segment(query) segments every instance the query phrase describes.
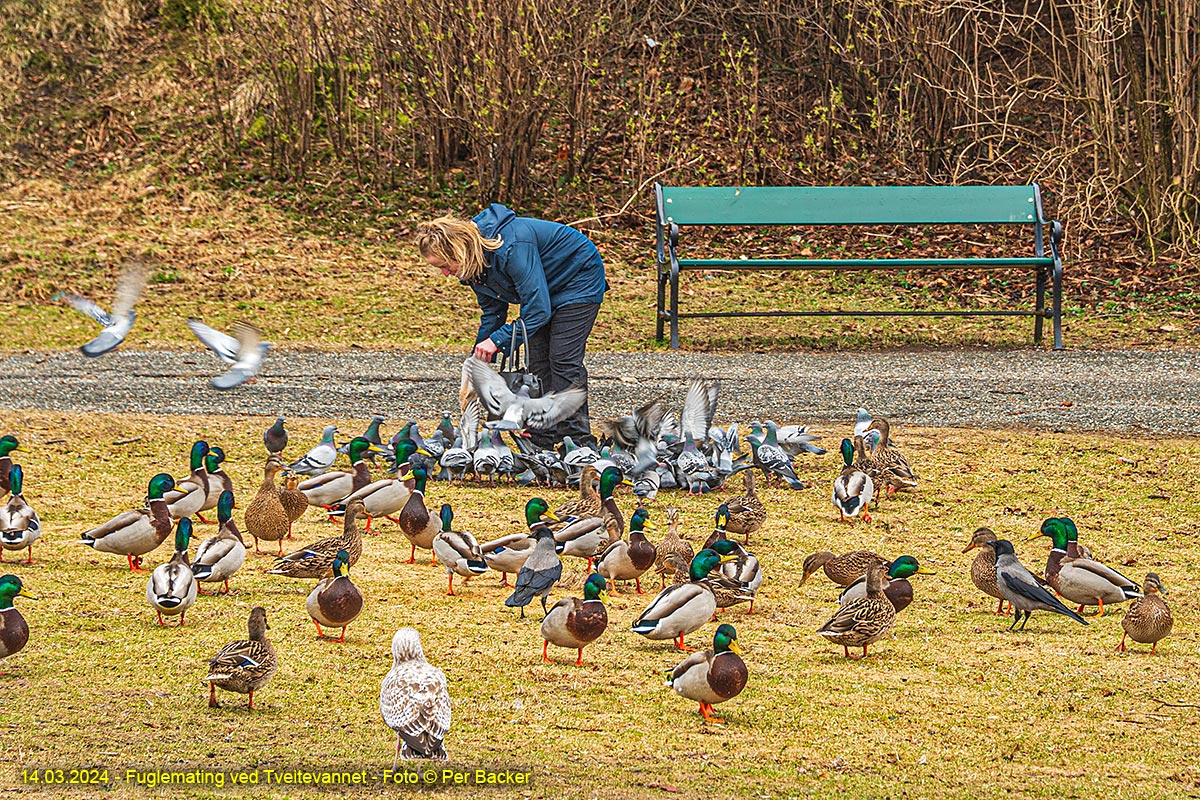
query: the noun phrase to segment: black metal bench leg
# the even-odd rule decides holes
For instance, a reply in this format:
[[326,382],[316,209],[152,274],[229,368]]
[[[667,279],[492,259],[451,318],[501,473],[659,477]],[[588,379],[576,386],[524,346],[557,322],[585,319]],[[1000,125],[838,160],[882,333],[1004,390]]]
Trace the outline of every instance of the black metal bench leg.
[[665,289],[668,278],[668,274],[660,270],[658,274],[657,283],[656,332],[656,341],[660,343],[664,340]]
[[1045,305],[1046,273],[1046,269],[1038,269],[1037,273],[1036,282],[1035,313],[1034,334],[1033,340],[1035,345],[1040,345],[1043,337],[1043,320],[1045,313]]
[[1054,266],[1053,283],[1053,293],[1052,297],[1053,307],[1054,350],[1063,350],[1062,337],[1062,264],[1057,262]]
[[670,275],[670,317],[671,349],[679,349],[679,319],[678,315],[679,299],[679,273],[677,269],[673,269]]

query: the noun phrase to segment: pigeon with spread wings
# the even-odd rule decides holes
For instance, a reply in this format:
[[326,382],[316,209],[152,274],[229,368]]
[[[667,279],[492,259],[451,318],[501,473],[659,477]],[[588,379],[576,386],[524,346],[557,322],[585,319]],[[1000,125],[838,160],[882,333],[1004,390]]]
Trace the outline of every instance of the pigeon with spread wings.
[[132,262],[124,268],[118,280],[112,311],[107,312],[92,301],[79,295],[64,293],[57,294],[54,299],[64,299],[72,308],[99,323],[103,328],[100,334],[80,348],[84,356],[94,358],[106,354],[121,344],[131,329],[135,319],[134,307],[139,299],[147,280],[148,268],[143,262]]
[[550,393],[540,398],[530,398],[524,390],[516,395],[509,389],[503,378],[486,363],[478,359],[470,358],[467,366],[473,387],[483,407],[494,420],[486,423],[488,427],[501,430],[540,429],[550,429],[575,412],[586,401],[587,393],[584,388],[574,387]]
[[215,389],[233,389],[256,376],[272,343],[262,341],[262,332],[257,326],[240,320],[233,323],[231,327],[232,335],[221,332],[192,317],[187,323],[188,327],[200,341],[226,363],[232,365],[226,372],[212,379],[211,384]]

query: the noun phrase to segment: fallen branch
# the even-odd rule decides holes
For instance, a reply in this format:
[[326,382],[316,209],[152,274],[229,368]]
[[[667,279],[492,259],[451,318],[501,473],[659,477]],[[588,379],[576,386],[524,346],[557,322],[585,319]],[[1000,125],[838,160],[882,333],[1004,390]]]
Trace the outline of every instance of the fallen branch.
[[603,219],[620,216],[624,214],[644,188],[659,177],[674,170],[689,166],[699,161],[702,157],[696,157],[685,163],[668,167],[656,173],[648,178],[639,185],[617,212],[583,218],[566,224],[573,227],[590,222],[598,222]]

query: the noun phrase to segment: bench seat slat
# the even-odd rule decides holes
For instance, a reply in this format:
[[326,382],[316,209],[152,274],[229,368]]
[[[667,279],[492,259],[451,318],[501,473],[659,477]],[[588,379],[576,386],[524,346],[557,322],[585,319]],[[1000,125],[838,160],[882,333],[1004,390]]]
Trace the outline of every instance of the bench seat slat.
[[1053,264],[1053,259],[1048,257],[1009,257],[1003,258],[880,259],[677,259],[681,269],[711,269],[766,270],[785,268],[798,268],[819,270],[862,269],[965,267],[980,269],[996,269],[1009,267],[1032,266],[1046,267]]

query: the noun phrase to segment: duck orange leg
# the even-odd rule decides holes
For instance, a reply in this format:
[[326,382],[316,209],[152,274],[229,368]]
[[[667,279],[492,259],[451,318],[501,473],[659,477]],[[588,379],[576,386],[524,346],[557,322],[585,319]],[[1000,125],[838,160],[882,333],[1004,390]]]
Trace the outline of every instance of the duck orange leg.
[[1127,651],[1127,647],[1125,643],[1127,633],[1123,633],[1122,638],[1118,645],[1116,646],[1115,651],[1116,652],[1122,653]]
[[453,587],[453,573],[448,574],[449,585],[448,596],[456,596]]
[[403,563],[411,564],[415,563],[415,544],[411,545],[410,559]]
[[869,523],[872,521],[871,514],[870,516],[868,505],[864,503],[863,509],[861,515],[864,522]]
[[1100,617],[1104,615],[1104,604],[1102,598],[1097,598],[1099,607],[1096,617]]
[[723,724],[726,719],[713,716],[714,710],[711,704],[704,703],[700,703],[700,712],[706,722]]
[[[635,579],[636,589],[636,594],[641,594],[645,593],[640,584],[640,576]],[[664,581],[665,584],[665,578]]]
[[219,708],[220,704],[216,696],[215,688],[215,684],[210,682],[210,696],[208,704],[209,708]]
[[248,710],[253,710],[253,690],[250,690],[248,700]]
[[346,626],[343,626],[341,630],[341,634],[338,640],[340,643],[344,643],[345,639]]
[[550,658],[549,660],[547,652],[548,646],[548,640],[545,639],[543,649],[543,663],[550,663]]
[[314,619],[313,622],[317,629],[319,638],[323,638],[324,634],[318,621]]
[[684,634],[681,633],[674,641],[675,646],[677,650],[690,653],[692,652],[696,652],[695,648],[692,648],[685,645],[684,640]]
[[575,666],[583,666],[582,657],[582,650],[581,646],[578,650],[577,662],[575,662]]

